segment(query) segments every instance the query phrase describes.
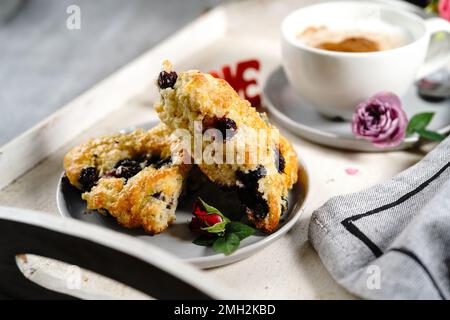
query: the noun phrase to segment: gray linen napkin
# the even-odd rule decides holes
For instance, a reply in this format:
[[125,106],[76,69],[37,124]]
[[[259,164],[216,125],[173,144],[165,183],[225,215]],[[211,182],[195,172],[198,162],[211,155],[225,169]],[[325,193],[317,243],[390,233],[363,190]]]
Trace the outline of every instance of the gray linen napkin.
[[336,281],[353,293],[363,298],[376,299],[450,299],[450,137],[441,143],[420,162],[385,183],[357,193],[335,197],[313,213],[309,229],[309,238],[324,264]]

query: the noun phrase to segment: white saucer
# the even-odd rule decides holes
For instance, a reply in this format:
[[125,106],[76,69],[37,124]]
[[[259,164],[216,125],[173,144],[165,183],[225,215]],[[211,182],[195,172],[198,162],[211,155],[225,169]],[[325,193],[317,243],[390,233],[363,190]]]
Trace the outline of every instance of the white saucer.
[[[407,137],[402,144],[394,148],[381,149],[374,146],[368,141],[355,138],[352,134],[350,122],[331,120],[320,115],[311,104],[307,102],[295,93],[293,88],[289,84],[282,67],[280,66],[273,71],[269,76],[263,90],[264,96],[270,115],[287,128],[298,135],[306,139],[319,144],[336,148],[351,150],[371,152],[379,152],[405,149],[413,146],[420,139],[416,136]],[[434,118],[428,128],[443,134],[450,132],[450,100],[435,103],[425,101],[418,96],[416,88],[413,85],[401,99],[409,119],[415,114],[421,112],[436,112]]]

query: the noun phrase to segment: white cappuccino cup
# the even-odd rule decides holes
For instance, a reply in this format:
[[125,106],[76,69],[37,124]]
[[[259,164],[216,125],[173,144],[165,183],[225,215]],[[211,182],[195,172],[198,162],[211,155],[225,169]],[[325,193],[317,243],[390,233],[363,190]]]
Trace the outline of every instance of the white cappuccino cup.
[[[322,3],[298,9],[284,19],[281,26],[283,67],[291,85],[297,93],[309,102],[322,114],[329,117],[339,117],[350,119],[358,103],[381,91],[388,91],[402,96],[415,80],[421,78],[447,64],[450,60],[450,23],[440,18],[423,19],[415,14],[384,4],[359,1]],[[315,46],[313,42],[331,41],[338,36],[352,35],[352,34],[376,36],[374,41],[380,42],[381,51],[363,52],[354,52],[332,51]],[[446,36],[430,43],[431,36],[438,32],[445,32]],[[313,29],[313,36],[307,35]],[[323,30],[314,34],[315,30]]]

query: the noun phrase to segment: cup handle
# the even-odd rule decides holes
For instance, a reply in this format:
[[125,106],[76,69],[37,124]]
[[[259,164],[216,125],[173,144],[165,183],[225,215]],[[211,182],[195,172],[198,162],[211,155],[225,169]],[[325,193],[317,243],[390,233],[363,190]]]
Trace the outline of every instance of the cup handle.
[[417,80],[418,80],[445,66],[450,60],[450,23],[444,19],[438,18],[430,18],[425,21],[426,25],[427,31],[430,37],[439,32],[443,32],[447,33],[445,39],[435,40],[431,39],[428,49],[427,55],[424,63],[417,75]]

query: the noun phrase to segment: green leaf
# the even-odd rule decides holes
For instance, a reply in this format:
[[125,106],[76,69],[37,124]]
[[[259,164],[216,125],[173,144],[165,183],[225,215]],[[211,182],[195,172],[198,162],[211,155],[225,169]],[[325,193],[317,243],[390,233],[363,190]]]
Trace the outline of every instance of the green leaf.
[[199,236],[195,239],[193,241],[194,244],[201,246],[208,246],[206,247],[212,246],[216,238],[207,237],[207,236],[202,235],[200,236]]
[[228,222],[230,221],[227,217],[222,214],[218,209],[214,207],[209,205],[200,198],[199,199],[200,201],[206,210],[208,214],[217,214],[221,216],[223,220],[223,221]]
[[213,246],[214,251],[220,253],[224,253],[225,255],[229,255],[233,253],[233,252],[237,250],[240,244],[240,240],[238,236],[236,234],[232,233],[228,233],[223,237],[218,238],[214,241]]
[[431,131],[423,129],[415,131],[420,135],[420,137],[424,138],[428,140],[437,141],[439,142],[444,140],[445,138],[445,136],[436,132]]
[[422,130],[426,128],[433,118],[435,113],[431,112],[422,112],[424,113],[419,113],[414,115],[411,119],[408,124],[407,130],[406,134],[410,135],[418,131],[418,130]]
[[206,210],[209,214],[221,214],[221,213],[218,209],[214,207],[209,205],[200,198],[198,198]]
[[223,221],[219,223],[217,223],[214,225],[209,227],[201,228],[201,229],[210,233],[221,233],[225,232],[226,226],[228,223],[227,221]]
[[226,228],[227,232],[235,234],[239,237],[240,240],[242,240],[254,234],[255,234],[256,230],[253,228],[243,223],[233,221],[228,224]]

